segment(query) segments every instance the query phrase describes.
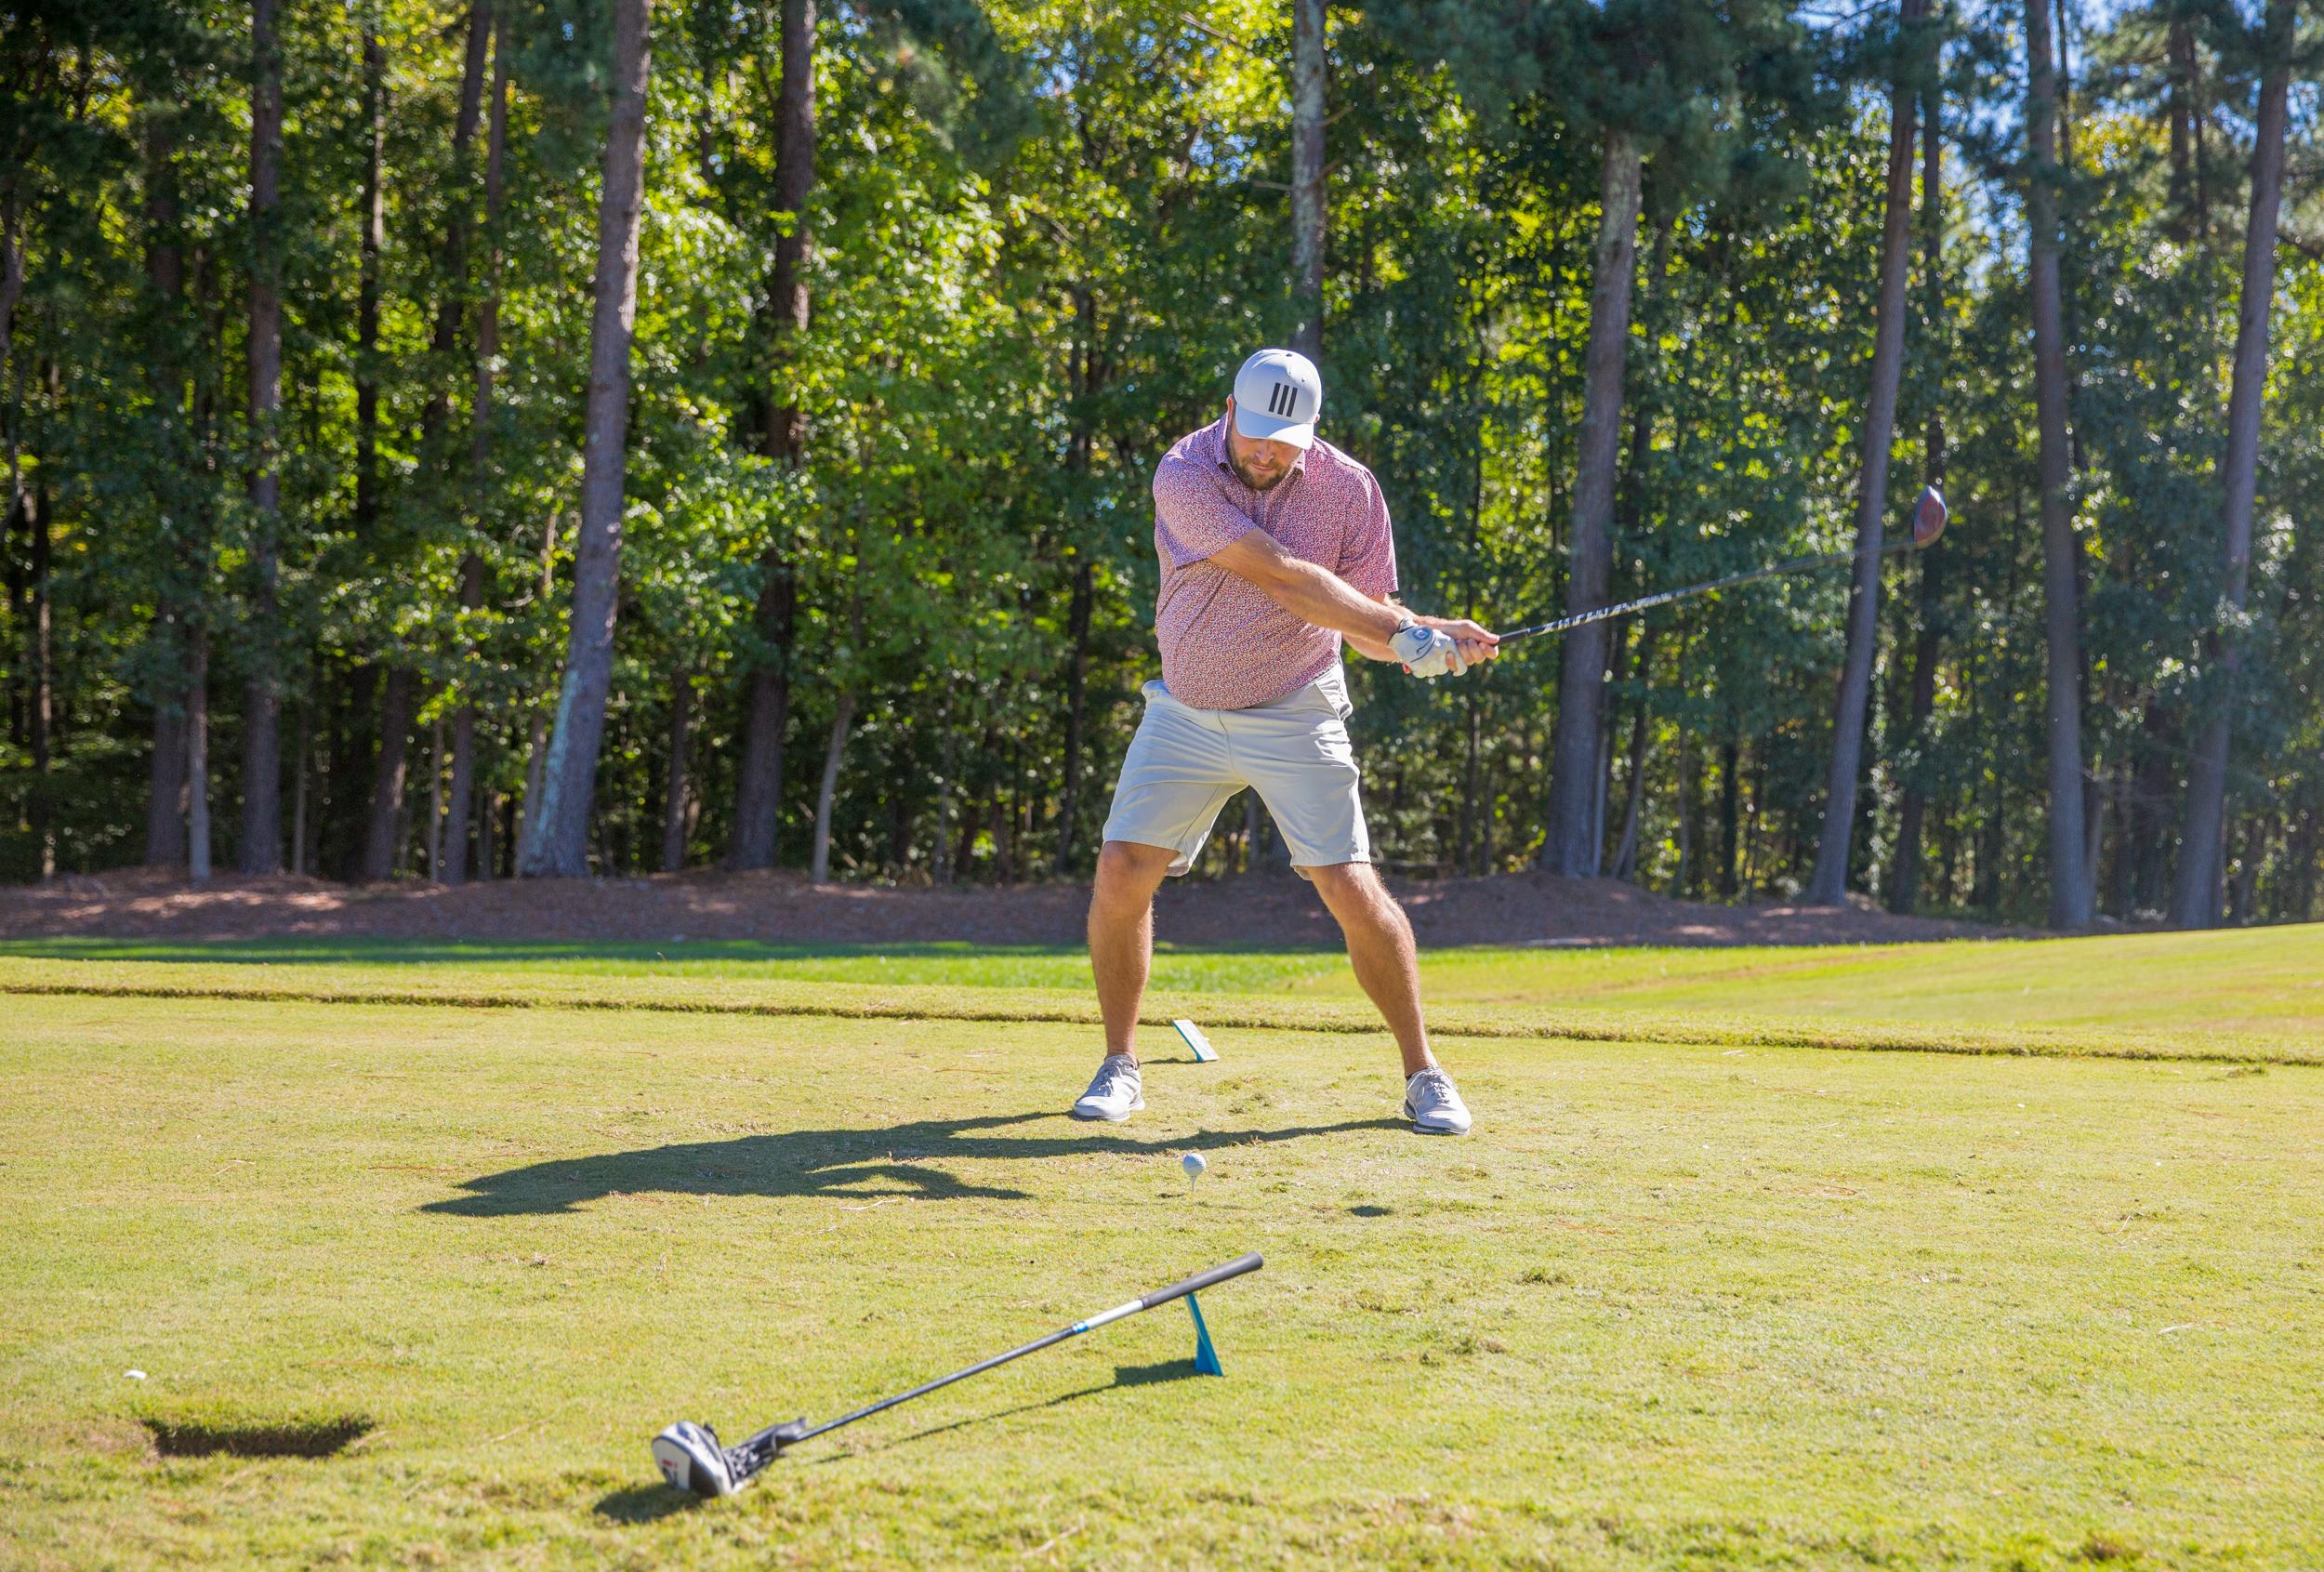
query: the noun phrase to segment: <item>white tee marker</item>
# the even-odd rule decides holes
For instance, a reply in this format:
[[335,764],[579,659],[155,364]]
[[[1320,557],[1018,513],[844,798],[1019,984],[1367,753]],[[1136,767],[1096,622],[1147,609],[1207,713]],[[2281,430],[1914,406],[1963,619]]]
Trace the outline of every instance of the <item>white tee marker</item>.
[[1217,1062],[1219,1056],[1205,1035],[1193,1020],[1177,1018],[1170,1023],[1193,1052],[1197,1062],[1204,1063]]

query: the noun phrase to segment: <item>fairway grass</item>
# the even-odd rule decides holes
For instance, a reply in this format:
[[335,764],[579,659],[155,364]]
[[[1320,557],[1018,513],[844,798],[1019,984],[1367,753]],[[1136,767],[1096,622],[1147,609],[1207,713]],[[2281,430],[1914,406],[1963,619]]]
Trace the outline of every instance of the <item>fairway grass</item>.
[[[0,1199],[12,1224],[0,1239],[0,1565],[218,1565],[1928,1566],[2323,1566],[2324,1069],[2281,1065],[1446,1036],[1439,1045],[1480,1119],[1466,1142],[1416,1139],[1396,1123],[1393,1052],[1380,1034],[1214,1027],[1218,1065],[1150,1037],[1146,1112],[1127,1127],[1079,1126],[1059,1115],[1089,1071],[1095,1035],[1077,1023],[774,1014],[141,997],[86,986],[11,996],[0,1022]],[[711,1420],[731,1439],[774,1419],[827,1417],[1253,1248],[1268,1266],[1204,1297],[1227,1378],[1192,1375],[1188,1316],[1170,1306],[802,1447],[736,1500],[702,1506],[660,1487],[645,1443],[674,1418]],[[271,1458],[156,1447],[190,1433],[323,1436],[333,1455]],[[159,978],[178,965],[42,958],[7,970],[91,967]],[[1211,1168],[1191,1191],[1176,1161],[1191,1149]]]
[[[1422,952],[1423,993],[1446,1027],[1480,1035],[1582,1035],[1603,1040],[1750,1042],[1989,1051],[2044,1051],[2324,1062],[2324,924],[2219,931],[1873,945],[1592,949],[1460,947]],[[1095,1021],[1087,956],[1078,949],[955,944],[769,945],[734,942],[491,945],[454,941],[284,939],[215,943],[57,939],[0,941],[0,991],[77,990],[594,1005]],[[1375,1024],[1343,957],[1334,950],[1164,950],[1155,957],[1150,1020],[1187,1013],[1228,1024],[1367,1030]]]

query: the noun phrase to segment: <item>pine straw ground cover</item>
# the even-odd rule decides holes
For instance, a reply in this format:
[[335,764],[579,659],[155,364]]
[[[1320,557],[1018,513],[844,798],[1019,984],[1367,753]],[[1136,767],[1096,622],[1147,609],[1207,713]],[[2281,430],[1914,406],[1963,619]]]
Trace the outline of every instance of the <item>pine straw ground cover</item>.
[[[2301,1063],[2320,1046],[2301,964],[2204,937],[2141,953],[1987,954],[1955,990],[1921,993],[1952,949],[1787,957],[1790,1023],[1683,992],[1777,986],[1753,971],[1711,980],[1656,955],[1567,960],[1530,980],[1475,955],[1431,962],[1452,1031],[1439,1042],[1481,1118],[1467,1142],[1418,1140],[1399,1127],[1390,1050],[1304,957],[1258,992],[1189,992],[1226,1058],[1205,1067],[1155,1038],[1146,1114],[1117,1129],[1062,1118],[1093,1050],[1064,986],[654,971],[21,958],[3,963],[0,1284],[0,1565],[807,1565],[2323,1566],[2324,1070]],[[1269,1265],[1205,1300],[1228,1379],[1195,1377],[1183,1314],[1143,1315],[801,1448],[737,1500],[702,1508],[660,1489],[644,1442],[678,1416],[740,1431],[780,1417],[830,1415],[1250,1248]],[[2179,995],[2260,1000],[2180,1038]],[[2035,978],[2045,1038],[2012,1044],[2010,991]],[[1947,1054],[1795,1045],[1810,1030],[1835,1043],[1925,1037]],[[1854,1024],[1829,998],[1890,997],[1895,1018]],[[1585,1009],[1604,1037],[1558,1035],[1557,1011]],[[1938,1012],[1964,989],[1987,1001],[1968,1022]],[[1212,1166],[1191,1193],[1175,1159],[1191,1149]],[[979,999],[1030,1019],[947,1016]],[[829,992],[852,1015],[803,1012]]]

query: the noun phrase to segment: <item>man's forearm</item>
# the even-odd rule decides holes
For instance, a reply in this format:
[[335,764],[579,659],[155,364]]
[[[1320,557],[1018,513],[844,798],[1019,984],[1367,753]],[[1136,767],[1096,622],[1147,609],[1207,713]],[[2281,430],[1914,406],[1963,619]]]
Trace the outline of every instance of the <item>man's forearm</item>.
[[1373,659],[1393,659],[1387,645],[1406,618],[1397,609],[1362,594],[1347,582],[1320,565],[1294,560],[1284,563],[1280,574],[1261,588],[1279,605],[1309,623],[1341,634],[1363,654]]
[[1290,554],[1262,530],[1254,526],[1211,557],[1212,561],[1258,588],[1278,605],[1311,625],[1337,632],[1363,655],[1375,660],[1401,662],[1391,642],[1404,625],[1412,621],[1447,634],[1460,643],[1463,660],[1491,659],[1494,635],[1471,621],[1415,616],[1391,602],[1367,596],[1327,568]]

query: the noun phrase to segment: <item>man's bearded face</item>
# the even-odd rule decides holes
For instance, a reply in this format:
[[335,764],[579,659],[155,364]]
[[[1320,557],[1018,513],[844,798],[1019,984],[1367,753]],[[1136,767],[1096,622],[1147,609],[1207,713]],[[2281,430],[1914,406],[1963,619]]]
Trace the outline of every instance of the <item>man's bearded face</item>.
[[1289,443],[1271,440],[1244,438],[1235,429],[1231,411],[1226,430],[1229,462],[1244,483],[1258,491],[1269,490],[1288,475],[1302,451]]

